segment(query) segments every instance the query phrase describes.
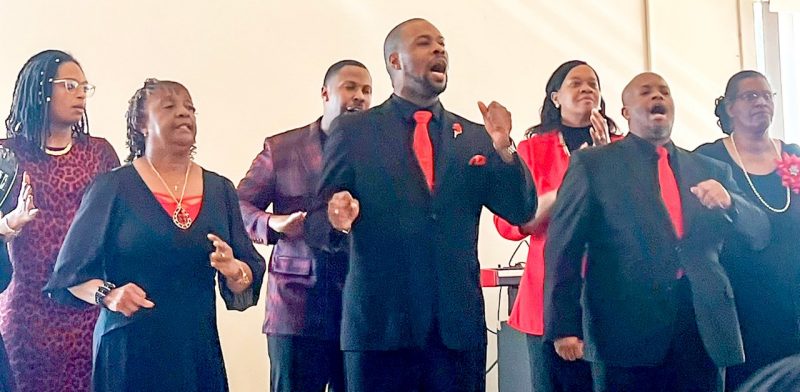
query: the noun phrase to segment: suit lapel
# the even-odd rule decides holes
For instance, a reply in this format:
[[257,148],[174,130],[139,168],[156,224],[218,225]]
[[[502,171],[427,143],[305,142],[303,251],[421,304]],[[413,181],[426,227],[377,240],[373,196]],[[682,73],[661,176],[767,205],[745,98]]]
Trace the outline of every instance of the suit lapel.
[[698,199],[691,191],[691,187],[696,185],[703,180],[691,154],[681,149],[676,147],[678,162],[679,174],[678,178],[683,216],[684,228],[684,235],[688,234],[693,223],[695,217],[701,212],[703,208]]
[[[391,102],[387,102],[380,106],[370,110],[378,115],[373,117],[371,125],[376,135],[376,149],[378,156],[377,160],[383,168],[384,172],[390,175],[397,190],[405,192],[412,187],[417,187],[421,193],[430,196],[430,192],[422,170],[413,151],[413,124],[409,124],[409,129],[396,128],[383,126],[381,124],[392,124],[395,120],[399,124],[407,124],[407,120],[403,118],[399,111],[393,110]],[[397,118],[386,118],[394,115]]]
[[295,159],[299,160],[305,170],[308,177],[316,177],[321,172],[323,155],[321,141],[319,133],[321,129],[317,132],[317,128],[314,124],[310,125],[306,131],[301,145],[294,149]]
[[[637,190],[630,195],[634,201],[633,206],[641,206],[641,211],[651,211],[650,216],[654,220],[651,224],[657,224],[675,235],[674,228],[672,222],[661,195],[658,177],[657,159],[654,153],[652,156],[642,156],[641,147],[633,140],[628,138],[615,143],[625,143],[627,147],[628,155],[622,162],[631,162],[631,160],[643,160],[643,164],[633,164],[624,166],[627,174],[626,178],[635,184],[642,184]],[[649,168],[646,170],[636,170],[640,167]]]
[[434,194],[438,194],[450,169],[451,171],[454,152],[456,145],[457,139],[452,136],[452,128],[456,120],[455,116],[446,110],[442,110],[443,114],[443,118],[441,124],[441,147],[442,151],[438,154],[439,159],[435,159],[435,177]]

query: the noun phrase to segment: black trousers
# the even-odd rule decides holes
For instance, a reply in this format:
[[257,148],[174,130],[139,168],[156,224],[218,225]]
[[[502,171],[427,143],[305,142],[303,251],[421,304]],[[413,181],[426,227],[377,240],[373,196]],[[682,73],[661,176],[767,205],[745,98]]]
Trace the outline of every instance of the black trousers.
[[602,363],[592,363],[595,391],[600,392],[646,391],[653,392],[722,392],[724,388],[724,369],[716,366],[706,352],[698,330],[688,280],[684,277],[674,288],[678,306],[677,316],[672,341],[667,355],[663,363],[657,366],[628,367],[608,366]]
[[485,392],[486,347],[467,351],[452,350],[444,346],[437,332],[433,333],[424,348],[387,351],[344,351],[347,387],[349,392]]
[[534,392],[592,392],[592,377],[590,364],[584,360],[567,361],[558,356],[552,341],[547,341],[541,336],[526,334],[529,354],[532,383]]
[[323,340],[310,337],[286,335],[267,335],[268,354],[270,361],[270,392],[324,392],[327,385],[329,392],[345,392],[343,362],[343,355],[338,340]]

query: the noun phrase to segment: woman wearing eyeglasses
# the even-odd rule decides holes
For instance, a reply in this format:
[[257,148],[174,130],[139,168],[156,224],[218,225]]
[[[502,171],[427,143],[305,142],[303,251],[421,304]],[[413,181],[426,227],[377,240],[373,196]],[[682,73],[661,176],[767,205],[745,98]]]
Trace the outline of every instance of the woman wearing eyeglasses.
[[127,116],[129,164],[99,177],[88,190],[65,240],[46,290],[58,301],[85,307],[93,304],[103,308],[95,330],[93,392],[145,391],[226,392],[228,387],[216,323],[216,285],[228,309],[243,310],[256,304],[266,267],[245,230],[235,189],[229,180],[194,163],[192,159],[197,132],[194,103],[187,89],[177,82],[148,79],[131,99]]
[[[8,136],[1,144],[14,151],[19,161],[19,173],[29,173],[39,213],[23,230],[19,222],[6,216],[0,220],[0,229],[6,227],[18,235],[9,244],[11,260],[15,271],[8,289],[0,298],[0,330],[5,340],[12,371],[19,391],[90,391],[92,348],[92,330],[98,314],[96,309],[80,310],[60,305],[41,293],[51,273],[60,247],[86,188],[97,174],[108,171],[119,165],[119,160],[110,144],[104,139],[89,136],[85,102],[94,91],[94,86],[88,83],[80,65],[71,55],[58,50],[47,50],[33,56],[23,66],[16,81],[10,112],[5,122]],[[22,185],[16,184],[11,197],[19,194]]]
[[797,193],[782,183],[786,174],[778,167],[784,153],[800,157],[800,147],[771,137],[768,131],[773,118],[774,94],[765,76],[758,72],[746,70],[735,74],[729,79],[724,95],[716,100],[715,114],[718,118],[718,124],[728,136],[697,148],[697,152],[730,164],[738,185],[751,200],[768,214],[771,224],[771,243],[762,251],[752,251],[735,237],[727,242],[720,258],[727,271],[733,287],[745,349],[745,364],[727,368],[726,389],[733,390],[760,368],[777,360],[800,352],[800,278],[800,199]]

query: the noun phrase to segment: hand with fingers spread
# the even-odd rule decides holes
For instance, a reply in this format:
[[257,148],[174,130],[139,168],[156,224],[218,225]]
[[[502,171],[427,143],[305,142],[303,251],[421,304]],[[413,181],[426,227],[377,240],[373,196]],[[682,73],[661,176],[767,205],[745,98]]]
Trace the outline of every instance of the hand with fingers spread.
[[731,197],[727,190],[720,183],[712,179],[710,179],[699,183],[689,189],[699,200],[702,205],[709,209],[721,209],[726,210],[731,206],[732,202]]
[[360,203],[347,191],[342,191],[334,194],[328,203],[327,212],[328,218],[333,228],[340,231],[347,232],[351,230],[353,223],[360,213]]
[[583,358],[583,354],[584,342],[577,337],[571,336],[569,337],[565,337],[555,340],[554,345],[557,354],[563,359],[567,361],[574,361]]
[[280,215],[274,214],[270,216],[268,223],[271,229],[279,233],[283,234],[289,238],[295,238],[301,236],[304,232],[304,224],[307,213],[303,211],[298,211],[288,215]]
[[35,206],[34,201],[33,191],[29,174],[26,172],[23,173],[22,182],[16,208],[7,214],[5,218],[9,228],[14,231],[18,231],[29,222],[35,218],[39,211]]
[[610,143],[610,135],[607,121],[599,111],[598,109],[592,109],[590,118],[591,122],[590,133],[593,142],[593,146],[601,146]]
[[132,282],[125,285],[112,289],[103,300],[104,305],[110,310],[116,312],[123,313],[126,317],[130,317],[142,308],[152,308],[156,305],[152,301],[148,300],[145,291]]

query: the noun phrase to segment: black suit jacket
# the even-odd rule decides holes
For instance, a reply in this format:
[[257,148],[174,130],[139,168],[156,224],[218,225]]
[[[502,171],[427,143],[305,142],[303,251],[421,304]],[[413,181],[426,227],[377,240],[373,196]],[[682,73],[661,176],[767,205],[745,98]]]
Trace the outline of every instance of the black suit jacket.
[[[738,230],[757,248],[763,248],[769,237],[769,224],[764,213],[741,196],[728,167],[709,158],[674,147],[670,160],[677,179],[681,196],[685,235],[678,240],[660,195],[657,173],[657,156],[653,145],[633,134],[623,140],[604,147],[580,151],[573,156],[553,210],[546,246],[545,310],[546,338],[553,339],[566,336],[584,336],[585,356],[588,360],[615,366],[650,366],[659,364],[665,358],[672,339],[676,310],[676,297],[672,291],[677,282],[676,273],[682,268],[691,285],[697,324],[707,352],[719,367],[743,362],[742,344],[731,285],[717,258],[723,241],[731,230]],[[716,179],[730,192],[734,205],[727,212],[706,209],[690,191],[691,187],[707,179]],[[583,253],[587,255],[585,279],[580,278]]]
[[[486,344],[484,305],[479,279],[479,263],[477,257],[478,223],[483,206],[517,224],[525,223],[535,212],[536,202],[535,191],[528,169],[516,156],[512,164],[505,164],[496,152],[484,127],[444,110],[437,104],[441,134],[439,149],[435,155],[435,189],[430,193],[411,149],[411,136],[414,126],[410,120],[409,103],[394,95],[386,102],[364,113],[340,116],[332,125],[333,131],[325,147],[324,164],[319,191],[320,200],[329,200],[333,193],[347,189],[360,203],[360,215],[354,223],[350,235],[350,262],[343,295],[342,346],[344,350],[389,350],[424,347],[426,340],[436,325],[445,345],[453,349],[479,348]],[[485,165],[470,165],[470,160],[476,156],[485,157]],[[463,132],[456,136],[453,125],[459,124]]]

